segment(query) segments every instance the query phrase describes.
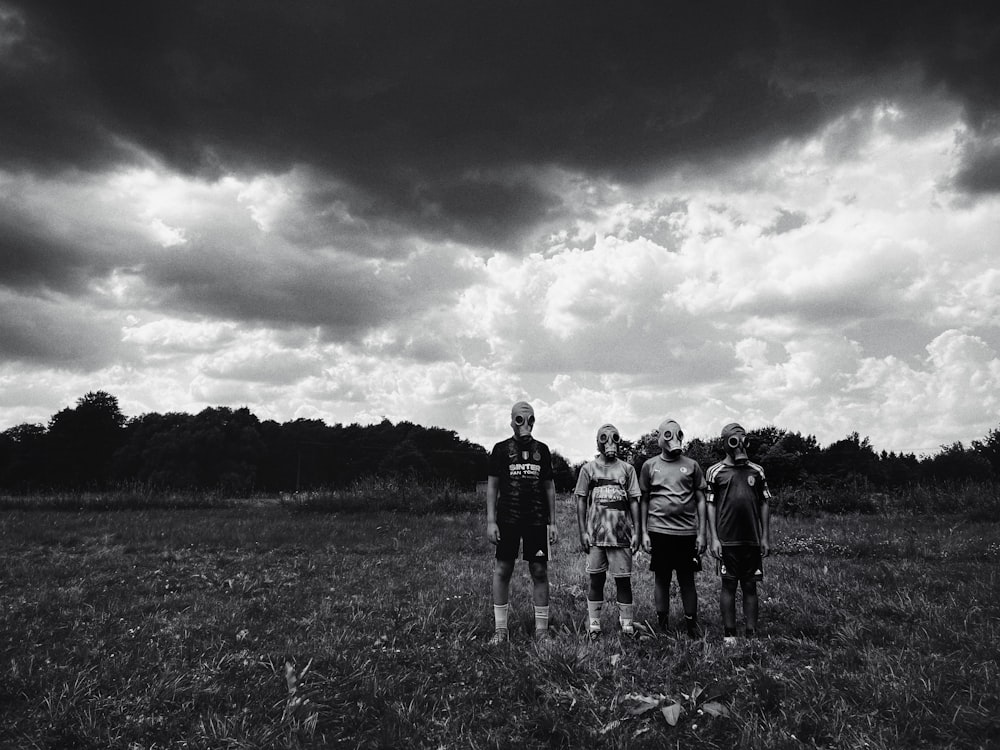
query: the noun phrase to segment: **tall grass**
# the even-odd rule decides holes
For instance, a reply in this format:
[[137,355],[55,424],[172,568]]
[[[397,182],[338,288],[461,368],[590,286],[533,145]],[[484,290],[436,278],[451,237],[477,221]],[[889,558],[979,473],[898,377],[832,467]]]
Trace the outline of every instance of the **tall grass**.
[[[705,571],[696,579],[707,638],[696,641],[646,628],[655,621],[648,558],[640,555],[633,580],[642,637],[624,641],[614,632],[614,604],[607,606],[604,640],[592,644],[584,635],[587,577],[575,541],[574,505],[562,499],[557,520],[563,536],[550,569],[554,642],[542,647],[531,640],[530,584],[520,563],[512,586],[512,643],[496,650],[485,645],[493,627],[490,603],[491,547],[485,542],[483,512],[405,513],[399,510],[307,512],[280,505],[212,508],[181,513],[156,508],[129,513],[8,510],[0,514],[0,695],[4,746],[87,748],[290,748],[703,747],[801,748],[998,748],[1000,691],[1000,527],[997,522],[853,515],[774,518],[775,555],[767,560],[761,594],[761,637],[729,649],[721,643],[717,577]],[[681,619],[675,591],[671,616]]]

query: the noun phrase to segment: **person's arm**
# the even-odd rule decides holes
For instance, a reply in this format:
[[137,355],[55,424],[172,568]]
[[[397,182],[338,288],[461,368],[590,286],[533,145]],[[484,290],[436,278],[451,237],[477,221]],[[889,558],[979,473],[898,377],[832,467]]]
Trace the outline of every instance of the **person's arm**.
[[761,553],[762,557],[767,557],[770,553],[770,541],[769,504],[765,501],[761,507],[761,521],[762,525],[761,546]]
[[556,524],[556,494],[554,484],[554,480],[550,479],[545,482],[544,488],[549,509],[549,518],[550,520],[548,530],[550,544],[555,544],[558,540],[558,534]]
[[699,555],[704,553],[708,546],[707,519],[707,505],[704,492],[697,488],[694,492],[696,504],[697,522],[698,526],[697,537],[697,549]]
[[576,494],[576,505],[579,537],[581,550],[585,553],[589,552],[591,544],[591,539],[586,527],[587,496]]
[[631,545],[632,552],[635,553],[640,548],[640,541],[639,530],[641,529],[640,520],[640,496],[629,496],[629,503],[630,513],[632,517],[634,533]]
[[487,512],[487,525],[486,532],[488,541],[492,544],[496,545],[499,540],[499,529],[496,520],[496,509],[499,481],[499,477],[490,475],[488,476],[486,492]]
[[717,517],[715,504],[712,502],[706,502],[707,511],[708,525],[711,535],[711,550],[714,557],[721,559],[722,555],[722,547],[717,530]]
[[648,531],[648,516],[650,497],[649,491],[642,492],[640,500],[640,510],[641,532],[642,547],[647,553],[651,552],[651,540]]

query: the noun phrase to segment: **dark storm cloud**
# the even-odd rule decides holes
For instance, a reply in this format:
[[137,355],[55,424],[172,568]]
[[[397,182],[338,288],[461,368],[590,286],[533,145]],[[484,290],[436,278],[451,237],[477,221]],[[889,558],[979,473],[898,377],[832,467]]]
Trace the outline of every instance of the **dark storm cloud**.
[[18,5],[24,25],[13,22],[0,61],[0,90],[5,116],[0,124],[0,160],[9,167],[33,169],[85,168],[128,156],[124,144],[135,143],[179,169],[209,175],[233,171],[283,170],[305,163],[353,185],[370,220],[389,216],[422,232],[505,247],[521,228],[558,209],[560,201],[514,173],[526,166],[556,165],[622,180],[641,180],[671,162],[726,159],[789,137],[802,137],[860,101],[892,97],[894,81],[905,71],[918,70],[926,87],[938,87],[962,101],[972,128],[991,128],[1000,102],[1000,59],[994,39],[1000,10],[995,3],[774,3],[750,2],[716,3],[419,2],[209,2],[139,3],[34,2]]
[[89,251],[85,244],[68,242],[42,227],[36,221],[13,212],[0,210],[0,288],[7,288],[27,293],[61,292],[69,294],[83,291],[96,279],[104,278],[116,264],[113,260]]

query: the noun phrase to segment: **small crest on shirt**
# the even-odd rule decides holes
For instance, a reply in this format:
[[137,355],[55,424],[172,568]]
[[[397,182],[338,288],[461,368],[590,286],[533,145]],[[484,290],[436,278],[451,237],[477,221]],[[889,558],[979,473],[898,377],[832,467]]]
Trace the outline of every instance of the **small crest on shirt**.
[[678,468],[681,474],[687,474],[690,470],[686,467],[683,466]]
[[532,458],[535,462],[539,462],[541,460],[541,456],[540,452],[536,450],[533,454]]
[[755,485],[755,478],[753,475],[749,475],[747,479],[748,483],[751,487]]

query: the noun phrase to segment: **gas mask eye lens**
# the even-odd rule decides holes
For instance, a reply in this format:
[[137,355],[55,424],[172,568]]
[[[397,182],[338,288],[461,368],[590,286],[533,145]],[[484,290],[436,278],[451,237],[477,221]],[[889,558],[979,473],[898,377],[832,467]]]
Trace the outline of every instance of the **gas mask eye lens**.
[[528,418],[527,422],[529,426],[534,426],[532,425],[536,422],[534,416],[532,416]]
[[667,430],[663,432],[662,436],[663,440],[668,441],[672,440],[673,438],[673,432],[669,430]]
[[610,437],[611,441],[617,444],[620,440],[620,436],[616,433],[612,433]]
[[729,447],[734,449],[741,446],[745,447],[747,442],[745,437],[731,436],[727,442]]
[[517,415],[514,417],[514,421],[515,425],[520,426],[524,425],[525,421],[525,418],[521,415]]

